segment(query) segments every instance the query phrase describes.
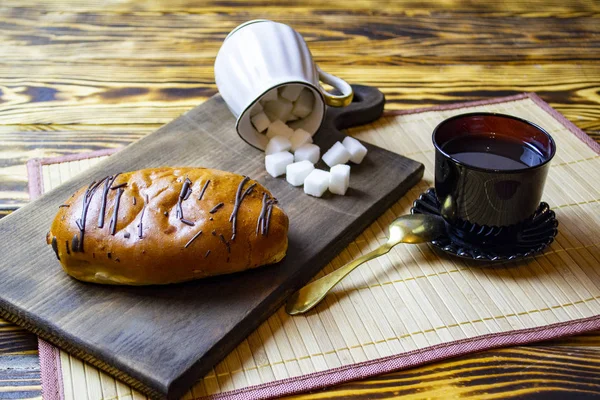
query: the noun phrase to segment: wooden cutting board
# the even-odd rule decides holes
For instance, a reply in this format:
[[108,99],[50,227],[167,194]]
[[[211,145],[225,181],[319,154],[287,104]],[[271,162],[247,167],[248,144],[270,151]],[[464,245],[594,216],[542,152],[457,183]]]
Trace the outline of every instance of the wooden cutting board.
[[[279,307],[287,296],[306,282],[422,177],[424,168],[421,164],[377,147],[367,145],[369,153],[362,165],[352,166],[351,187],[346,196],[326,195],[322,198],[310,197],[281,178],[271,178],[264,170],[264,154],[248,145],[238,137],[234,127],[235,120],[220,97],[216,96],[206,102],[33,202],[0,221],[0,315],[26,328],[67,351],[97,366],[144,393],[157,398],[177,398]],[[177,285],[146,287],[117,287],[82,283],[71,278],[63,272],[51,248],[45,242],[45,236],[59,205],[77,189],[96,179],[118,172],[165,165],[211,167],[247,175],[265,185],[278,199],[290,217],[289,246],[286,258],[279,264],[237,274]],[[339,129],[372,121],[381,116],[385,97],[376,89],[355,85],[356,101],[344,109],[328,109],[325,121],[314,141],[325,149],[344,136]]]

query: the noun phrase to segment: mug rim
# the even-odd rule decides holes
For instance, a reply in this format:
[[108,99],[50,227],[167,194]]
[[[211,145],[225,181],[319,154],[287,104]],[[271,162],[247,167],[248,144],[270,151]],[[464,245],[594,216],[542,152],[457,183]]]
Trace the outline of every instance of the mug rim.
[[[447,158],[451,160],[455,163],[466,168],[483,172],[494,173],[520,173],[537,169],[543,167],[551,161],[555,155],[556,151],[556,144],[552,136],[544,129],[538,125],[522,118],[506,114],[491,112],[473,112],[469,113],[459,114],[443,120],[434,128],[432,135],[432,141],[435,149]],[[516,120],[520,122],[531,126],[543,134],[548,138],[550,145],[550,153],[546,160],[539,164],[517,169],[498,169],[478,167],[461,161],[453,157],[442,149],[438,144],[436,140],[436,134],[442,125],[448,122],[456,119],[476,116],[492,116]]]
[[240,131],[239,126],[242,119],[245,114],[258,102],[259,102],[263,95],[272,90],[279,87],[290,84],[298,84],[305,85],[311,87],[314,91],[318,93],[321,98],[322,102],[323,110],[323,117],[315,131],[312,135],[313,136],[317,133],[323,124],[326,115],[327,109],[323,95],[320,90],[316,86],[309,82],[296,80],[278,83],[268,88],[259,95],[246,107],[242,111],[239,115],[236,120],[235,128],[238,135],[241,139],[251,146],[259,150],[264,152],[265,150],[258,147],[248,141]]

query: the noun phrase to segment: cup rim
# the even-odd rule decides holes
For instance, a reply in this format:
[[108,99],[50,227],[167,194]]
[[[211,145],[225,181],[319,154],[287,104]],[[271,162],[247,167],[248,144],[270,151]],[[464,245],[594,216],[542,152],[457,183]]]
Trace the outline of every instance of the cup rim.
[[[456,115],[443,120],[434,129],[432,135],[432,141],[435,149],[443,155],[457,164],[466,168],[479,171],[493,173],[520,173],[537,169],[543,167],[551,161],[555,155],[556,151],[556,144],[552,136],[544,129],[538,125],[530,121],[514,116],[506,114],[491,112],[470,112]],[[438,144],[436,140],[436,134],[442,125],[448,122],[456,119],[476,116],[491,116],[512,119],[531,126],[538,130],[548,138],[550,145],[550,153],[547,159],[541,163],[536,165],[517,169],[502,169],[484,168],[465,163],[453,157],[442,149]]]
[[287,81],[276,84],[270,87],[265,90],[253,100],[250,104],[245,107],[239,115],[236,120],[235,127],[238,136],[248,144],[253,147],[259,150],[264,152],[265,149],[258,147],[246,139],[244,135],[240,131],[239,125],[240,125],[242,119],[246,113],[249,113],[252,107],[259,101],[262,96],[271,90],[285,85],[292,84],[299,84],[311,87],[314,91],[318,93],[322,101],[321,101],[323,109],[323,117],[315,131],[312,135],[313,136],[319,131],[324,121],[326,116],[327,108],[325,101],[321,92],[318,87],[311,83],[306,81],[296,80],[290,80],[292,81]]

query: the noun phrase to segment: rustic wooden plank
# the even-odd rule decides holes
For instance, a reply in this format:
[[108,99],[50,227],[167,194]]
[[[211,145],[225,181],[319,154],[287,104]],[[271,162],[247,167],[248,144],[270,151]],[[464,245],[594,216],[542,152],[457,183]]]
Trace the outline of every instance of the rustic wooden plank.
[[39,364],[37,354],[29,355],[8,355],[0,353],[0,399],[41,399],[41,380]]
[[288,397],[288,399],[308,399],[331,398],[341,399],[364,398],[382,398],[407,396],[409,398],[541,398],[567,398],[576,396],[580,398],[592,398],[600,394],[600,348],[589,351],[575,347],[559,348],[551,346],[539,345],[489,351],[371,378],[367,380],[348,383],[323,391]]
[[[0,107],[0,120],[10,125],[0,126],[0,146],[10,150],[10,156],[0,160],[0,203],[13,208],[27,204],[25,161],[35,157],[47,157],[114,147],[130,143],[158,126],[155,122],[166,123],[205,99],[183,90],[181,98],[161,97],[159,88],[154,101],[153,89],[148,89],[149,101],[141,101],[139,96],[130,99],[127,94],[145,86],[151,88],[154,82],[131,84],[107,104],[100,98],[79,99],[78,93],[85,92],[92,87],[109,94],[114,88],[98,89],[102,82],[90,83],[87,78],[78,78],[79,82],[90,86],[83,87],[73,84],[64,86],[66,92],[59,92],[63,100],[47,101],[34,97],[19,105]],[[547,65],[542,67],[532,66],[500,66],[485,68],[478,66],[413,67],[408,70],[391,67],[330,67],[331,72],[346,78],[351,82],[366,82],[378,86],[386,95],[388,109],[406,109],[462,101],[487,99],[496,95],[507,95],[528,91],[536,91],[556,109],[596,139],[600,139],[600,96],[598,91],[588,90],[589,85],[599,85],[600,67],[591,65],[574,68],[568,65]],[[38,130],[67,129],[79,133],[54,131],[42,133]],[[52,121],[66,125],[44,125],[38,123]],[[591,77],[586,81],[577,81],[581,74]],[[80,125],[81,120],[101,125]],[[156,68],[149,76],[158,76],[161,72]],[[527,83],[522,81],[523,74],[532,78]],[[6,90],[3,95],[8,104],[10,95]],[[36,83],[36,87],[47,85],[47,81]],[[37,129],[31,133],[23,129]]]
[[23,329],[12,324],[10,324],[0,331],[0,354],[4,355],[15,354],[37,354],[37,336]]
[[[120,76],[118,82],[104,82],[109,76],[94,81],[91,77],[72,71],[70,82],[63,78],[52,78],[60,68],[64,74],[73,67],[66,63],[60,67],[21,67],[25,73],[35,69],[39,75],[30,82],[14,84],[0,67],[0,86],[2,90],[0,108],[0,125],[40,124],[99,124],[103,125],[160,124],[167,122],[200,103],[217,91],[215,85],[200,83],[213,80],[212,65],[202,68],[190,64],[184,67],[167,68],[187,78],[187,83],[160,83],[160,67],[154,67],[147,71],[140,71],[134,67],[122,66],[111,68],[112,73]],[[584,130],[600,130],[600,96],[594,88],[600,85],[600,67],[597,63],[577,66],[557,63],[538,65],[505,65],[489,66],[475,65],[413,66],[409,67],[369,65],[358,68],[351,65],[336,65],[324,63],[322,68],[353,83],[359,83],[377,87],[386,95],[387,109],[406,109],[461,101],[487,99],[496,96],[510,95],[523,92],[536,92],[560,112]],[[137,80],[127,83],[127,76]],[[87,68],[83,65],[76,71],[83,71]],[[54,94],[50,96],[43,94],[46,90]],[[140,81],[140,76],[147,76],[146,81]]]
[[[269,6],[282,9],[282,14],[287,11],[291,13],[308,8],[317,11],[330,9],[347,10],[359,10],[375,13],[380,10],[392,10],[398,12],[411,12],[423,10],[477,10],[495,12],[504,12],[508,10],[515,12],[525,12],[534,15],[545,15],[549,13],[566,13],[575,11],[586,12],[598,11],[598,4],[592,0],[572,0],[568,1],[552,0],[547,1],[535,0],[524,3],[518,0],[512,0],[500,2],[490,1],[465,2],[457,0],[444,1],[430,0],[421,1],[415,0],[386,0],[377,2],[375,6],[372,1],[362,0],[350,2],[342,0],[323,2],[319,0],[306,0],[290,6],[288,2],[280,0],[266,2],[237,0],[225,1],[213,0],[200,2],[192,0],[154,1],[141,3],[135,0],[115,1],[106,2],[99,0],[88,1],[84,0],[70,0],[66,1],[56,0],[47,1],[41,0],[27,1],[27,6],[49,11],[65,11],[90,12],[99,11],[104,13],[145,12],[184,12],[188,13],[205,12],[224,13],[239,12],[239,10],[257,11],[264,10]],[[23,3],[18,0],[5,0],[4,5],[16,8],[23,7]]]
[[450,62],[501,63],[535,63],[539,61],[593,62],[595,54],[583,51],[573,52],[573,48],[591,48],[599,43],[595,34],[594,13],[564,13],[559,20],[552,15],[526,14],[510,11],[502,13],[485,11],[455,11],[431,12],[413,15],[402,11],[385,9],[373,12],[358,11],[341,13],[337,9],[319,10],[304,8],[292,12],[281,8],[270,9],[245,7],[229,13],[178,13],[156,16],[138,12],[121,14],[117,20],[111,14],[62,12],[58,15],[35,9],[0,9],[0,34],[3,44],[0,54],[3,60],[101,60],[121,59],[132,61],[132,51],[136,54],[135,60],[163,60],[172,63],[184,61],[212,59],[226,35],[237,25],[249,19],[266,18],[290,24],[305,36],[315,54],[340,64],[369,65],[375,60],[380,64],[419,63],[442,64]]
[[[15,209],[29,202],[28,188],[27,161],[34,158],[56,157],[99,150],[120,148],[131,143],[156,129],[156,125],[139,125],[120,127],[104,126],[100,132],[97,127],[83,126],[72,127],[70,131],[41,130],[29,131],[20,131],[18,126],[6,127],[0,127],[0,146],[5,153],[5,157],[0,158],[0,205],[6,209]],[[41,128],[49,127],[42,124]],[[27,126],[28,130],[32,126]]]
[[[598,95],[598,14],[600,7],[598,1],[493,1],[477,2],[424,0],[420,1],[304,1],[291,6],[286,2],[205,1],[181,0],[142,2],[137,1],[39,0],[4,0],[0,9],[0,37],[3,42],[0,70],[0,133],[24,132],[23,142],[11,137],[11,154],[0,168],[0,192],[10,187],[7,195],[0,195],[0,217],[9,213],[3,207],[13,208],[26,203],[24,160],[33,152],[43,157],[91,148],[111,147],[112,132],[131,132],[140,125],[147,133],[214,94],[212,60],[224,35],[238,23],[258,16],[289,22],[307,37],[316,59],[326,68],[352,81],[382,87],[387,94],[389,109],[404,109],[458,101],[473,100],[525,91],[537,91],[542,97],[596,140],[600,140],[600,123]],[[513,386],[494,385],[498,376],[459,368],[451,381],[434,374],[410,387],[412,394],[438,396],[461,385],[480,383],[491,392],[506,398]],[[527,346],[528,351],[514,358],[500,356],[502,351],[485,353],[491,358],[483,366],[496,365],[499,373],[507,362],[529,369],[542,361],[531,353],[540,346]],[[354,384],[352,397],[392,396],[395,388],[404,388],[405,381],[393,382],[407,371],[390,375],[390,386],[381,392],[370,380]],[[565,386],[544,376],[523,385],[541,398],[550,393],[557,397],[564,393]],[[553,346],[564,355],[574,354],[568,346],[595,347],[600,335],[596,333],[553,342]],[[561,373],[572,393],[584,386],[575,386],[579,372],[568,368]],[[92,145],[80,145],[81,140],[69,135],[73,132],[95,131]],[[594,358],[580,352],[574,356],[592,366]],[[34,137],[29,132],[54,130],[62,132]],[[337,390],[312,397],[344,397]],[[25,139],[33,138],[41,149],[34,150]],[[477,388],[463,396],[480,397]],[[4,148],[5,136],[0,135],[0,148]]]
[[[22,319],[17,322],[37,331],[39,335],[79,357],[92,362],[140,390],[153,395],[179,396],[278,308],[286,297],[315,274],[333,257],[417,182],[423,176],[423,165],[394,153],[368,144],[369,160],[353,169],[353,190],[346,196],[329,196],[319,199],[303,194],[302,189],[290,186],[284,179],[272,179],[264,170],[263,154],[240,140],[234,128],[234,119],[221,98],[217,96],[190,112],[86,171],[0,222],[0,231],[7,239],[0,243],[1,262],[0,301],[4,312]],[[289,245],[285,259],[272,268],[262,268],[247,274],[235,274],[222,278],[195,281],[185,285],[144,287],[111,287],[100,285],[85,285],[69,278],[58,268],[48,268],[48,262],[57,260],[44,241],[29,239],[33,237],[43,238],[59,204],[76,189],[101,176],[136,169],[166,165],[199,165],[249,175],[271,190],[290,217]],[[376,89],[354,86],[356,102],[343,109],[328,108],[322,130],[313,139],[324,150],[345,137],[337,128],[366,123],[378,118],[383,110],[384,97]],[[374,176],[393,176],[395,179],[373,179]],[[110,307],[106,308],[107,298],[111,298]],[[150,301],[158,296],[161,302]]]
[[[536,391],[540,391],[539,385],[534,386],[526,381],[520,381],[512,385],[505,385],[504,388],[511,391],[510,393],[514,392],[524,394]],[[368,397],[380,392],[389,394],[393,389],[387,388],[379,390],[379,387],[367,381],[365,384],[369,389],[356,391],[355,395]],[[460,378],[453,378],[453,381],[461,381],[461,379],[477,379],[472,376],[480,377],[479,376],[476,371],[469,369],[464,370],[458,367],[457,368],[456,375]],[[539,360],[535,357],[536,349],[532,352],[528,351],[529,354],[528,357],[515,362],[530,363],[539,363]],[[563,392],[576,390],[572,386],[564,385],[560,382],[551,390],[558,392]],[[588,347],[595,347],[589,354],[593,356],[598,353],[598,343],[596,338],[596,345],[586,337],[594,338],[589,334],[583,337],[583,338],[587,340]],[[447,381],[441,379],[428,384],[433,385],[441,385],[441,387],[436,386],[436,390],[442,390]],[[571,379],[571,383],[575,382],[574,376],[581,372],[568,370],[569,371],[561,371],[569,376],[572,372],[571,378],[567,378],[567,380]],[[571,349],[559,349],[561,353],[556,356],[559,357],[572,353]],[[567,341],[564,342],[554,343],[551,346],[558,346],[567,347],[569,346]],[[584,359],[587,353],[583,351],[578,351],[577,355],[580,359]],[[474,390],[469,393],[475,396],[480,396],[481,392],[477,390]],[[507,361],[498,357],[494,357],[493,359],[506,364]],[[417,388],[410,386],[409,390],[418,390],[422,389],[422,385]],[[495,375],[490,375],[489,379],[495,379]],[[398,385],[402,385],[396,381],[390,381]],[[466,378],[461,375],[462,373],[471,378]],[[580,338],[573,338],[569,340],[580,340]],[[482,375],[480,379],[483,380],[486,375]],[[429,393],[429,388],[426,388],[425,392]],[[507,369],[504,366],[501,370]],[[480,367],[477,364],[476,369]]]
[[[375,377],[368,380],[348,383],[323,391],[287,397],[291,399],[343,398],[368,398],[418,394],[422,398],[439,396],[442,392],[446,398],[460,395],[464,397],[480,398],[486,394],[496,393],[504,398],[529,395],[539,393],[543,396],[574,393],[582,390],[591,396],[600,393],[600,379],[597,371],[600,366],[600,349],[596,347],[587,351],[580,348],[566,345],[571,339],[563,339],[551,345],[544,344],[489,351]],[[0,355],[0,387],[6,391],[0,391],[0,398],[34,398],[41,395],[39,368],[35,356],[8,357]],[[545,385],[540,387],[542,381]]]

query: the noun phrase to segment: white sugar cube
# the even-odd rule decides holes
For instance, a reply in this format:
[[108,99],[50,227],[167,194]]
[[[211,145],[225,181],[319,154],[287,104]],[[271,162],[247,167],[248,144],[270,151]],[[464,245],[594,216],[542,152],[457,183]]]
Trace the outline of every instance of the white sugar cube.
[[259,112],[259,113],[251,117],[251,120],[252,124],[258,132],[263,132],[269,127],[271,123],[269,119],[265,113],[263,112]]
[[312,142],[312,136],[306,131],[300,128],[294,131],[290,138],[292,152],[294,152],[300,147],[304,145]]
[[287,85],[281,88],[280,89],[280,96],[292,102],[296,101],[298,98],[303,88],[301,85],[297,85],[295,84],[293,85]]
[[314,103],[314,96],[312,92],[307,89],[303,89],[300,94],[298,98],[294,103],[292,110],[292,113],[300,118],[303,118],[307,116],[312,112]]
[[281,120],[274,120],[269,126],[266,134],[268,138],[272,138],[276,136],[282,136],[287,138],[291,137],[294,131]]
[[286,179],[291,185],[295,186],[299,186],[303,185],[306,178],[314,169],[314,165],[309,161],[308,160],[297,162],[287,165],[286,172]]
[[350,165],[339,164],[331,168],[330,172],[329,191],[332,193],[344,196],[349,186],[350,174]]
[[306,144],[297,148],[294,153],[295,160],[296,162],[301,161],[307,160],[314,164],[318,163],[320,156],[320,149],[317,145],[313,144]]
[[350,154],[346,148],[338,140],[322,157],[323,161],[330,167],[340,164],[344,164],[348,162],[350,158]]
[[266,170],[271,176],[276,177],[280,176],[285,174],[287,165],[292,164],[294,158],[292,154],[286,151],[267,155],[265,158],[265,166]]
[[278,94],[278,93],[277,89],[272,89],[263,95],[260,100],[263,104],[269,101],[273,101],[277,100]]
[[256,115],[262,111],[263,111],[263,108],[260,102],[256,102],[252,107],[250,111],[250,115],[251,117]]
[[291,113],[287,116],[286,117],[286,122],[291,122],[299,119],[298,118],[298,117]]
[[307,176],[304,182],[304,193],[317,197],[321,197],[325,192],[328,188],[329,184],[329,179],[330,173],[319,169],[315,169]]
[[271,138],[266,147],[265,152],[266,155],[287,151],[291,149],[291,144],[290,140],[285,137],[281,136],[275,136]]
[[347,150],[350,154],[350,159],[353,163],[360,164],[363,160],[367,153],[367,148],[361,143],[356,139],[349,136],[344,139],[342,143]]
[[264,103],[264,110],[271,120],[280,120],[285,121],[286,116],[292,112],[293,107],[293,103],[287,100],[280,97],[276,100],[270,101]]

